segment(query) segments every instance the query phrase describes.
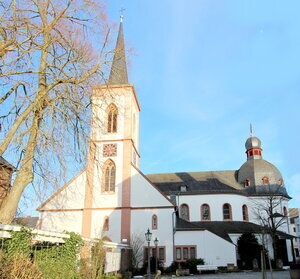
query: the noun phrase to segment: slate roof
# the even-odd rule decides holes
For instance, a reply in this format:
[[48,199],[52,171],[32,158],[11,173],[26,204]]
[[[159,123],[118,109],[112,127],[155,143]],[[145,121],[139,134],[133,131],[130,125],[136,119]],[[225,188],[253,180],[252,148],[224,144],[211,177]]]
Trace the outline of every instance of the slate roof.
[[297,208],[289,208],[289,217],[291,218],[299,216],[299,209]]
[[[270,194],[278,194],[290,198],[287,193],[285,187],[281,187],[280,185],[268,185],[256,187],[243,187],[237,180],[239,170],[230,170],[228,171],[218,171],[196,172],[167,173],[151,174],[147,175],[148,179],[160,189],[164,193],[167,195],[178,194],[182,195],[201,194],[224,193],[234,193],[249,196],[256,196]],[[186,186],[186,191],[180,191],[181,186]]]
[[128,80],[127,67],[126,61],[125,48],[123,32],[123,25],[121,21],[120,23],[118,35],[118,36],[113,58],[111,70],[109,78],[108,84],[112,85],[123,84],[128,84]]
[[180,186],[187,186],[187,192],[181,192],[182,195],[187,194],[191,194],[210,193],[214,192],[221,193],[237,193],[245,188],[236,182],[236,171],[232,171],[219,171],[197,172],[168,173],[151,174],[147,175],[150,181],[155,184],[158,188],[166,194],[170,195],[180,191]]
[[[176,230],[184,230],[188,231],[195,230],[207,230],[230,242],[232,242],[230,238],[229,234],[255,233],[259,233],[266,232],[268,228],[249,222],[239,221],[209,221],[189,222],[184,220],[180,218],[177,218],[176,226]],[[282,238],[289,239],[294,237],[281,231],[277,231],[277,235]]]
[[3,166],[11,169],[15,171],[17,169],[13,166],[1,156],[0,157],[0,167]]

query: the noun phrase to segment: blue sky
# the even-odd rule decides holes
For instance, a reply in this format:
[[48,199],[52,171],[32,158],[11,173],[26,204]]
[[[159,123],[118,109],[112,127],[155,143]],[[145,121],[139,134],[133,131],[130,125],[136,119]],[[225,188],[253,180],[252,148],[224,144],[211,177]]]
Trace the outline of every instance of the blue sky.
[[275,1],[167,0],[109,0],[107,6],[109,20],[118,22],[120,8],[125,7],[124,27],[126,46],[133,49],[129,56],[129,79],[135,86],[142,110],[140,116],[140,139],[141,169],[144,173],[194,171],[238,169],[246,159],[244,144],[249,134],[249,123],[253,124],[254,134],[261,139],[264,158],[277,166],[283,175],[288,192],[293,197],[289,207],[300,207],[300,171],[299,167],[300,121],[300,19],[299,15],[300,1]]

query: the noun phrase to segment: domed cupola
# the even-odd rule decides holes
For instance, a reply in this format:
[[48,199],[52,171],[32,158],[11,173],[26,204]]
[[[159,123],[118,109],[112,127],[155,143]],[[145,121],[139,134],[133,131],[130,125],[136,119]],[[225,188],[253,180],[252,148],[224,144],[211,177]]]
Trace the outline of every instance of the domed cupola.
[[282,176],[280,172],[274,165],[267,161],[262,159],[262,153],[261,142],[259,138],[255,137],[251,134],[245,144],[247,157],[247,161],[241,166],[238,172],[238,182],[246,188],[250,188],[248,190],[256,193],[261,192],[265,192],[268,188],[268,193],[271,189],[275,191],[282,194],[287,195],[286,191],[284,187]]
[[261,143],[260,139],[251,135],[247,140],[245,144],[247,157],[247,160],[252,159],[260,159],[262,158],[261,155],[262,154]]

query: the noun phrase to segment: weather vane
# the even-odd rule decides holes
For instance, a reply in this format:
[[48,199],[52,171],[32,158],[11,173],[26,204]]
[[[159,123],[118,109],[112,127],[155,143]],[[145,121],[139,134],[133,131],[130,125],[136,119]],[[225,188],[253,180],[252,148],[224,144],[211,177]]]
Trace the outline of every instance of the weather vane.
[[125,9],[122,7],[120,10],[120,22],[123,22],[124,14]]
[[250,137],[254,136],[253,135],[253,133],[252,124],[250,122]]

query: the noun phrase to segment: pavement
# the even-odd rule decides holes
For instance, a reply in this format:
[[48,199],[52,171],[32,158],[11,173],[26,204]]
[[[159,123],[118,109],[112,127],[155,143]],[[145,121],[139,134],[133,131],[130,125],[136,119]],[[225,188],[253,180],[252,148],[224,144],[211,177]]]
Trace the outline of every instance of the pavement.
[[[246,272],[228,273],[206,274],[202,274],[190,276],[182,276],[178,278],[182,279],[230,279],[261,279],[262,277],[261,272],[256,272],[248,271]],[[276,271],[278,272],[273,272],[273,276],[272,278],[270,272],[267,272],[267,274],[266,279],[291,279],[289,271]],[[172,278],[171,276],[167,277],[163,276],[160,278],[164,279],[168,279]]]

